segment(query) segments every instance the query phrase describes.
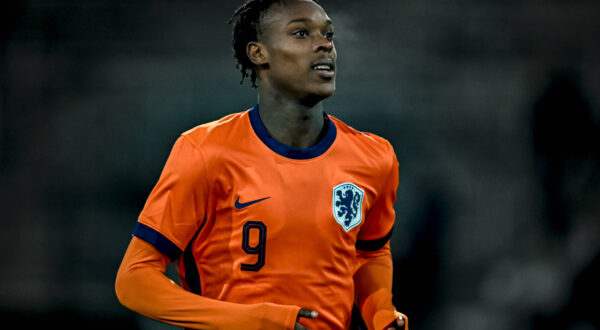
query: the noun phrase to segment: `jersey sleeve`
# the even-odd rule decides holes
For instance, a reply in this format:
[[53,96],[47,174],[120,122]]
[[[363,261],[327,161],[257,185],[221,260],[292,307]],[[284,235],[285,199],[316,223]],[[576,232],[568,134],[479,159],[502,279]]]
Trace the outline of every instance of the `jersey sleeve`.
[[374,203],[366,215],[366,219],[364,224],[358,234],[356,246],[357,250],[362,251],[376,251],[383,247],[390,239],[395,219],[395,213],[393,207],[396,200],[396,193],[398,186],[398,162],[391,146],[387,143],[389,150],[389,158],[386,168],[380,176],[382,184],[378,195]]
[[368,330],[381,330],[385,329],[400,316],[404,317],[405,324],[402,330],[408,330],[408,318],[404,314],[397,312],[392,302],[393,265],[390,248],[390,244],[388,240],[378,251],[357,251],[357,260],[359,267],[353,277],[355,284],[355,302],[360,311]]
[[166,255],[172,260],[176,259],[182,252],[201,225],[205,215],[208,192],[206,175],[207,171],[206,162],[201,150],[187,136],[181,135],[175,143],[158,181],[151,192],[139,217],[133,235],[153,245],[161,252]]
[[133,237],[120,265],[115,282],[115,291],[120,302],[126,307],[143,315],[161,322],[167,323],[188,329],[263,329],[267,330],[288,329],[293,330],[300,307],[293,305],[282,305],[271,303],[240,304],[212,299],[186,291],[168,278],[164,273],[169,262],[168,258],[153,246],[142,240]]

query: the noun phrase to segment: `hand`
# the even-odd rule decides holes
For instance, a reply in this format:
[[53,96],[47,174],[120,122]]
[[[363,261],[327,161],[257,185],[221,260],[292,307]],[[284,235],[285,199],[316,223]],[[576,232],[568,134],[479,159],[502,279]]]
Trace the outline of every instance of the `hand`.
[[398,318],[388,326],[387,330],[402,329],[404,329],[405,322],[403,317],[402,316],[398,316]]
[[307,318],[314,319],[318,317],[318,312],[311,310],[301,308],[298,314],[298,319],[295,325],[295,330],[310,330],[310,329],[304,326],[299,323],[298,322],[301,317]]

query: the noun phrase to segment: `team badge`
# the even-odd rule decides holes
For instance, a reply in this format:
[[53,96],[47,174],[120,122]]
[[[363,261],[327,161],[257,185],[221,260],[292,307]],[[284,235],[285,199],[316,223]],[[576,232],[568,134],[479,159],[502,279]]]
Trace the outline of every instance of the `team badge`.
[[333,199],[332,203],[333,209],[333,214],[336,221],[347,231],[356,226],[362,221],[362,206],[364,195],[364,191],[353,183],[348,182],[337,185],[333,189]]

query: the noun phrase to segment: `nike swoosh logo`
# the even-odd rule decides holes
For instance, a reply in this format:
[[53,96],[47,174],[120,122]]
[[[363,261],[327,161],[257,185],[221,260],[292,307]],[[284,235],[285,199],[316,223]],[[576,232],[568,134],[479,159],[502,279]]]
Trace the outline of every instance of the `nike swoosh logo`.
[[246,207],[250,206],[254,204],[267,199],[271,197],[267,197],[259,199],[245,203],[240,203],[239,198],[239,196],[235,202],[235,207],[238,209],[242,209]]

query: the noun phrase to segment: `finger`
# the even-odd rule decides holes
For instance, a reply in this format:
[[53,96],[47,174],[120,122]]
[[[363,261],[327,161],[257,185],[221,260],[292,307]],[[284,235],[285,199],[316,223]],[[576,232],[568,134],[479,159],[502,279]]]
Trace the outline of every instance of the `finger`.
[[405,325],[405,321],[403,317],[401,316],[399,316],[396,321],[397,325],[401,328],[403,328]]
[[310,329],[298,323],[295,323],[295,327],[294,330],[310,330]]
[[298,314],[299,318],[300,317],[310,318],[313,319],[318,317],[318,312],[315,312],[317,311],[301,308]]
[[405,322],[402,316],[399,316],[396,320],[395,324],[393,323],[389,326],[388,326],[387,330],[403,329],[405,325]]

